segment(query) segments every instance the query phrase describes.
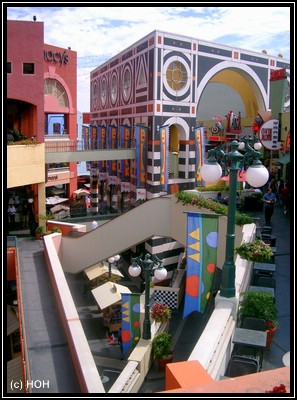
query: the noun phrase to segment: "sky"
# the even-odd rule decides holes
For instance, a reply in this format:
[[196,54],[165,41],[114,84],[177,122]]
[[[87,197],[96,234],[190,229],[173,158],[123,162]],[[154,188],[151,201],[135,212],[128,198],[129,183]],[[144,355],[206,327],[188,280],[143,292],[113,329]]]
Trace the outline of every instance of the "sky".
[[[62,3],[48,2],[41,3],[42,7],[35,6],[31,7],[29,2],[17,3],[3,3],[2,8],[7,14],[7,20],[23,20],[32,21],[35,15],[38,21],[44,21],[44,43],[64,48],[70,48],[77,53],[78,62],[77,79],[77,87],[78,111],[85,112],[90,112],[90,72],[112,57],[153,31],[158,30],[235,47],[260,53],[264,50],[276,57],[280,52],[285,59],[290,59],[290,5],[292,13],[295,3],[263,3],[253,2],[241,3],[244,7],[237,7],[232,5],[219,7],[193,7],[196,3],[190,3],[183,7],[153,7],[147,6],[141,7],[118,7],[121,3],[81,3],[91,5],[98,4],[98,6],[81,7],[79,3],[69,3],[72,5],[79,4],[75,7],[54,7]],[[153,3],[141,3],[147,5]]]

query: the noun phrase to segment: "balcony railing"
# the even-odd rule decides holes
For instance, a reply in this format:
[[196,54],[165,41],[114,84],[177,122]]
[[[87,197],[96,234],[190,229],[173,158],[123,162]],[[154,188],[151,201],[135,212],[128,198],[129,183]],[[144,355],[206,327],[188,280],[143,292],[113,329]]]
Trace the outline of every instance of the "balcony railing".
[[100,141],[96,140],[87,142],[84,140],[76,140],[62,141],[58,140],[52,141],[45,141],[45,152],[60,152],[75,151],[98,150],[111,150],[136,149],[136,143],[134,139],[132,140],[124,141],[116,139],[112,141]]

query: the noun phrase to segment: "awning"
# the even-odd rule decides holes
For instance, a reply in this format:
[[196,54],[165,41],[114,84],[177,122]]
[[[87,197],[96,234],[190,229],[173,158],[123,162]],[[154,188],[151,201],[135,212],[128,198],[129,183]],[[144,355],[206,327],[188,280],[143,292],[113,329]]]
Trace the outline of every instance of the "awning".
[[[109,272],[109,266],[106,264],[102,262],[100,262],[84,270],[84,271],[90,280],[94,279],[104,274]],[[115,267],[112,266],[111,269],[111,273],[118,276],[123,277],[122,273]]]
[[70,207],[69,206],[59,205],[60,204],[57,205],[52,207],[50,211],[52,212],[50,213],[56,213],[62,211],[70,211]]
[[90,195],[90,191],[86,189],[78,189],[73,192],[73,193],[77,195]]
[[46,205],[55,205],[69,201],[69,199],[67,198],[61,198],[58,196],[55,196],[51,197],[47,197],[46,200]]
[[93,295],[101,310],[105,309],[111,305],[121,301],[121,293],[131,293],[131,291],[126,286],[120,285],[112,282],[108,282],[92,290]]
[[65,190],[61,189],[51,189],[50,191],[54,196],[57,195],[64,194],[65,192]]
[[286,154],[282,156],[278,159],[278,162],[284,164],[288,164],[290,161],[290,154]]

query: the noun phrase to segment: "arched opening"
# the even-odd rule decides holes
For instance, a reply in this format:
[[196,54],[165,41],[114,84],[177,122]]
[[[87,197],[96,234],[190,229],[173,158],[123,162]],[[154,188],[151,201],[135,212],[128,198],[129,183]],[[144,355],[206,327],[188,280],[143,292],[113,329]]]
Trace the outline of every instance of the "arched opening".
[[213,68],[209,72],[200,85],[200,95],[197,104],[197,111],[196,115],[197,121],[203,121],[208,128],[213,122],[214,117],[218,115],[222,116],[222,123],[226,127],[226,116],[231,109],[237,114],[240,110],[241,116],[242,126],[250,126],[256,115],[259,110],[266,110],[266,106],[264,98],[264,94],[265,90],[260,80],[251,69],[241,66],[239,69],[225,63],[221,67]]
[[179,176],[179,159],[180,137],[180,133],[177,125],[171,125],[169,128],[169,179],[177,179]]

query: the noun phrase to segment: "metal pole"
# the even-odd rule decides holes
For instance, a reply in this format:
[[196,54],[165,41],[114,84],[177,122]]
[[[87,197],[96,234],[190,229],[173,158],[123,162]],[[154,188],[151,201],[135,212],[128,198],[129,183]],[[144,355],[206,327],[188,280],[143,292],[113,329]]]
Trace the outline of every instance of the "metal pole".
[[238,145],[238,141],[233,141],[231,145],[231,152],[227,154],[227,159],[230,159],[232,163],[230,168],[229,187],[228,212],[227,229],[226,240],[225,261],[222,268],[222,281],[220,289],[220,296],[229,298],[235,296],[235,266],[234,259],[235,237],[235,230],[236,208],[237,184],[237,174],[239,169],[238,162],[242,159],[243,155],[237,151]]
[[108,260],[109,266],[109,280],[111,277],[111,264]]
[[152,266],[154,263],[150,258],[150,254],[146,254],[145,259],[143,262],[145,270],[145,313],[143,325],[143,339],[150,339],[151,337],[151,326],[149,313],[150,305],[149,303],[150,299],[150,278]]

